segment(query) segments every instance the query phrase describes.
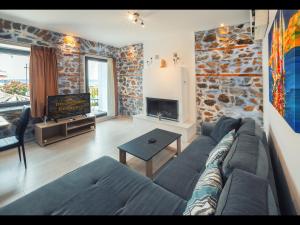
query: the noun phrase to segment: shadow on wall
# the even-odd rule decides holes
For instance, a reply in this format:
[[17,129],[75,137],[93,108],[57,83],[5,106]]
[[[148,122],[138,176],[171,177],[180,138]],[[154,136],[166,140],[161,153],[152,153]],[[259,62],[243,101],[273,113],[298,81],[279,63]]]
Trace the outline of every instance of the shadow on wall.
[[288,176],[284,173],[284,169],[280,161],[280,156],[278,155],[278,151],[276,151],[276,146],[278,149],[278,143],[277,143],[275,138],[271,127],[269,128],[269,132],[268,141],[270,150],[270,154],[273,167],[276,186],[279,204],[280,210],[282,215],[297,215],[297,214],[291,195],[288,185],[287,180]]

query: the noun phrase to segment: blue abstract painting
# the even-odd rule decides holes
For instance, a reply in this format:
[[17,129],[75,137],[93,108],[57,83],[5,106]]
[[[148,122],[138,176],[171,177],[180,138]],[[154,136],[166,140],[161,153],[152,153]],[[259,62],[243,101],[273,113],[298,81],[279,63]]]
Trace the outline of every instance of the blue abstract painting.
[[269,100],[278,112],[287,122],[295,132],[300,133],[300,10],[278,10],[275,18],[273,22],[268,36],[269,52]]

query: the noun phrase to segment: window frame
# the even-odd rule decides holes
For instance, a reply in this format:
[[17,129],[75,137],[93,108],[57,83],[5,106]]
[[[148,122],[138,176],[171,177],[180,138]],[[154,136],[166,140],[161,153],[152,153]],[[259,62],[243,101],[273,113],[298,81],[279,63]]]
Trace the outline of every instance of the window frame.
[[108,60],[106,58],[89,56],[85,56],[85,89],[87,93],[89,89],[89,83],[88,68],[88,61],[91,60],[89,61],[105,62],[107,63]]
[[[26,56],[30,56],[30,50],[26,51],[26,50],[17,49],[13,49],[0,46],[0,53],[4,53],[18,55]],[[13,107],[26,105],[30,105],[30,101],[15,101],[17,102],[4,103],[0,102],[0,107]],[[9,44],[12,45],[14,44]],[[19,45],[14,45],[17,46]]]

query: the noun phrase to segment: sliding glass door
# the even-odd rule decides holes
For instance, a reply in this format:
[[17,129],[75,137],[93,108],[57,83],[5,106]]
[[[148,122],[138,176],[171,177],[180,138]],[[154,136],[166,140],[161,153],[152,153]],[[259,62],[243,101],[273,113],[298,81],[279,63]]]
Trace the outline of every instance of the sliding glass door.
[[107,115],[108,105],[107,99],[108,99],[107,93],[108,71],[107,60],[105,59],[95,58],[86,56],[85,59],[85,77],[86,91],[90,93],[91,99],[91,111],[97,116],[105,116]]

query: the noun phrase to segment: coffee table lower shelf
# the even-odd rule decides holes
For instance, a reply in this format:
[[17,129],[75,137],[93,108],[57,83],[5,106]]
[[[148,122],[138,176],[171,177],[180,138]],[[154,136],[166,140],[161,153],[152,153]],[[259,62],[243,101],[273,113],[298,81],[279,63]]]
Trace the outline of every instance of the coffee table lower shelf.
[[[153,160],[151,159],[147,161],[145,161],[146,165],[146,176],[150,178],[151,179],[153,179]],[[119,150],[119,160],[121,163],[126,165],[127,164],[126,161],[126,152],[121,150]]]

